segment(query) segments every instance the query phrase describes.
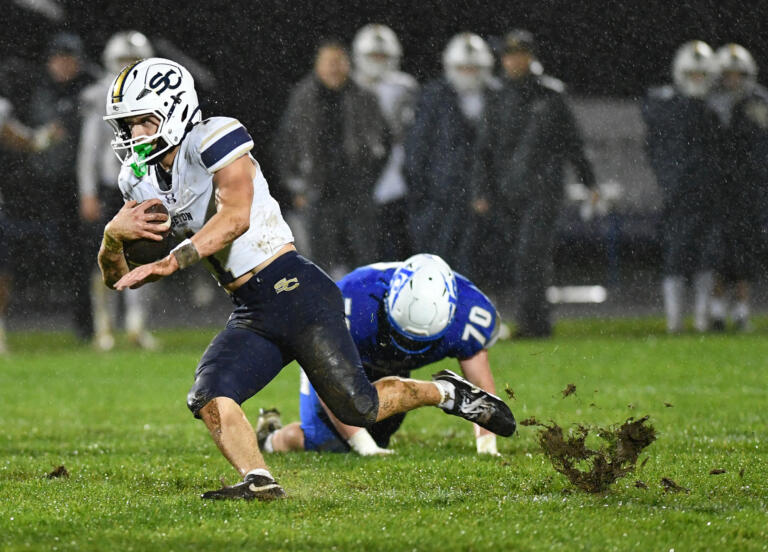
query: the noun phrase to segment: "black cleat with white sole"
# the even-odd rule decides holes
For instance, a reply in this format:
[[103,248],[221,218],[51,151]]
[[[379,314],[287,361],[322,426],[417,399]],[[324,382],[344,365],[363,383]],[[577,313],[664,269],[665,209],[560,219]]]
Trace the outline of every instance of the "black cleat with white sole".
[[455,415],[476,423],[480,426],[498,435],[506,437],[512,436],[516,429],[516,422],[514,416],[506,403],[496,396],[481,389],[449,370],[443,370],[431,376],[433,381],[443,380],[450,383],[454,386],[455,392],[452,408],[440,407],[449,414]]
[[249,474],[243,481],[235,485],[226,487],[216,490],[206,492],[201,495],[201,499],[227,500],[238,499],[268,501],[284,498],[287,496],[283,488],[273,479],[269,477],[261,475]]

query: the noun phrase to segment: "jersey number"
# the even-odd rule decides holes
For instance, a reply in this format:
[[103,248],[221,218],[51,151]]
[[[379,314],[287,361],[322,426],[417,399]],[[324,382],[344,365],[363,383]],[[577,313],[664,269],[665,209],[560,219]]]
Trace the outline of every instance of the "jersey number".
[[493,318],[490,312],[478,306],[473,306],[470,311],[469,316],[469,321],[465,326],[462,336],[462,340],[469,340],[470,337],[474,337],[481,345],[485,345],[486,341],[486,337],[472,324],[474,324],[483,328],[488,328],[493,322]]

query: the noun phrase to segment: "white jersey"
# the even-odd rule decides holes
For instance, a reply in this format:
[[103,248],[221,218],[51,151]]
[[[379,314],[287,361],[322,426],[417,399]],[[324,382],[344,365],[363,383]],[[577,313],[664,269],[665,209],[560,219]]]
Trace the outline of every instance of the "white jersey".
[[361,75],[356,74],[356,82],[376,95],[381,110],[390,129],[393,139],[389,158],[374,188],[374,199],[377,204],[385,204],[404,197],[407,191],[403,170],[405,156],[403,143],[406,130],[413,123],[418,83],[411,75],[396,71],[391,71],[375,82],[366,81]]
[[125,200],[143,201],[158,197],[170,212],[172,223],[172,233],[180,240],[193,236],[216,212],[213,182],[214,173],[244,155],[248,155],[255,165],[256,173],[253,179],[253,200],[251,205],[249,229],[228,246],[204,260],[208,269],[221,284],[229,283],[272,256],[283,246],[294,241],[293,234],[283,218],[278,204],[270,194],[267,183],[258,164],[249,153],[253,146],[253,141],[243,125],[235,119],[224,117],[213,117],[198,123],[182,141],[172,167],[172,181],[169,189],[158,176],[154,165],[142,178],[136,177],[128,162],[121,168],[119,186]]
[[117,176],[120,170],[120,163],[109,143],[115,135],[107,123],[103,120],[104,110],[104,101],[114,76],[109,75],[85,88],[81,94],[82,103],[84,107],[77,161],[77,169],[78,187],[80,196],[97,196],[99,184],[117,188]]

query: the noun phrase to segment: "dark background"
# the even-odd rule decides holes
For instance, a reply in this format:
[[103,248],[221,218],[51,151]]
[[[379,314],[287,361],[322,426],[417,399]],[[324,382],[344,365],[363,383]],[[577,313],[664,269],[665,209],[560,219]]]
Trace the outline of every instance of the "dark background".
[[[265,152],[290,88],[311,66],[314,48],[322,37],[337,37],[349,43],[357,29],[369,22],[387,23],[398,35],[404,47],[403,68],[422,81],[441,74],[440,56],[448,39],[458,31],[473,31],[488,39],[516,27],[525,27],[537,36],[540,57],[547,72],[565,81],[573,95],[638,97],[647,86],[667,81],[672,53],[684,41],[698,37],[716,47],[727,42],[736,41],[751,50],[759,65],[768,53],[764,31],[768,9],[755,7],[759,2],[702,1],[694,2],[640,2],[633,0],[583,3],[568,1],[428,1],[345,2],[334,0],[193,1],[139,0],[135,2],[67,0],[53,2],[62,8],[63,17],[56,23],[21,6],[24,0],[4,0],[0,60],[14,57],[40,64],[52,32],[66,28],[83,36],[89,57],[97,63],[108,36],[119,30],[138,29],[153,39],[164,37],[212,71],[218,81],[215,89],[208,91],[207,115],[223,114],[240,118],[255,137],[257,154]],[[10,96],[18,108],[21,98]]]
[[[208,1],[153,0],[123,1],[45,0],[61,10],[57,21],[22,7],[32,0],[0,0],[0,94],[12,100],[19,118],[25,119],[25,95],[43,68],[46,49],[55,31],[73,31],[84,39],[87,55],[97,72],[105,42],[116,31],[134,29],[144,32],[155,43],[164,38],[209,70],[215,78],[215,87],[199,87],[205,116],[224,115],[241,119],[256,141],[254,154],[262,165],[274,195],[283,200],[269,154],[272,138],[292,86],[311,69],[316,44],[323,38],[334,37],[349,43],[360,26],[373,22],[388,24],[399,35],[404,51],[402,70],[413,74],[422,82],[442,74],[441,53],[452,34],[469,30],[491,40],[518,26],[529,29],[537,37],[539,57],[547,72],[563,80],[573,96],[639,98],[648,86],[669,81],[671,59],[678,46],[691,38],[705,40],[715,48],[727,42],[738,42],[751,51],[760,66],[768,56],[765,29],[768,22],[768,3],[724,1],[666,2],[627,0],[620,2],[527,1],[422,1],[352,2],[312,0]],[[559,245],[557,279],[566,282],[604,282],[616,288],[617,308],[623,313],[627,303],[658,308],[656,284],[659,255],[652,224],[643,222],[645,240],[610,242],[612,218],[594,224],[568,227],[567,240]]]

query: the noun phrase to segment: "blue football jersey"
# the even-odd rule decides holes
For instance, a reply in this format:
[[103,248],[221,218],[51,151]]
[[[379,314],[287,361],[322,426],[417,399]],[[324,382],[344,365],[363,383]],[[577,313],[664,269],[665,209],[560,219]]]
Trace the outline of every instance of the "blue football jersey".
[[390,337],[390,327],[385,308],[385,297],[391,276],[401,263],[378,263],[356,269],[337,283],[345,300],[345,309],[351,333],[367,371],[376,378],[386,375],[402,374],[449,357],[461,360],[471,357],[484,348],[488,348],[495,342],[499,327],[500,319],[493,304],[473,283],[460,274],[456,274],[458,297],[456,312],[445,334],[427,350],[419,354],[406,353],[395,346]]

